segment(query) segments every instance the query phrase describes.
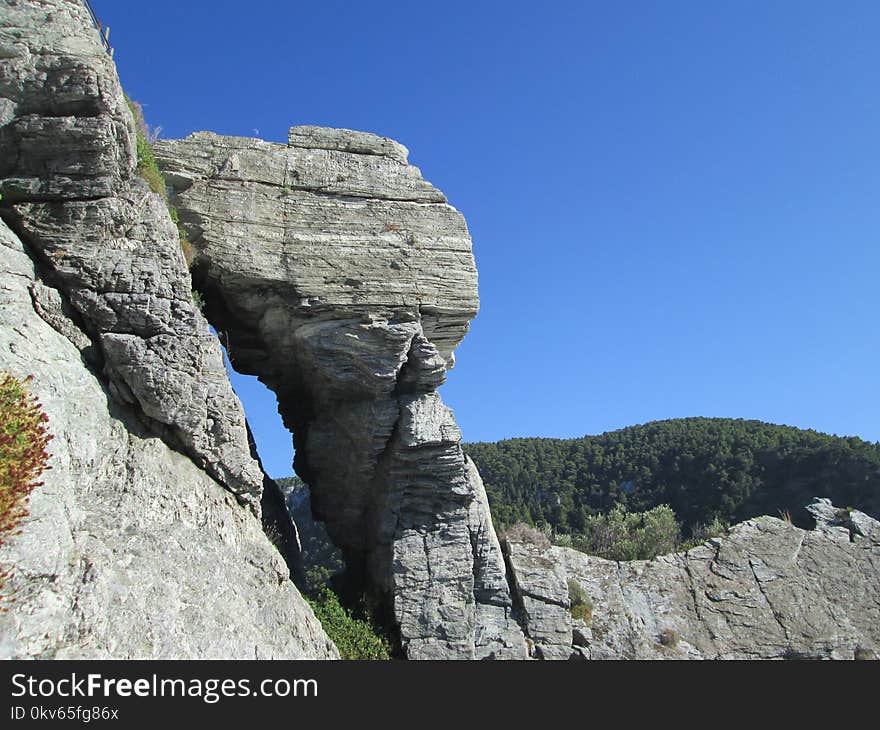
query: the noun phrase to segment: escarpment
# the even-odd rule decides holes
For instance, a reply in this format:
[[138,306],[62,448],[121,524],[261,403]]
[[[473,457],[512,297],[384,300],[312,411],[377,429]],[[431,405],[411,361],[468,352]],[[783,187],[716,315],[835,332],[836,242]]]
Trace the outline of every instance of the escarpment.
[[208,316],[226,344],[235,369],[258,377],[277,395],[280,412],[295,441],[297,472],[311,485],[313,510],[346,556],[350,572],[364,574],[368,587],[388,602],[405,654],[411,658],[524,658],[525,641],[514,619],[503,561],[479,475],[460,447],[461,433],[437,392],[478,307],[476,270],[465,220],[407,159],[407,149],[388,139],[350,130],[292,127],[287,145],[201,132],[181,140],[159,141],[155,151],[188,235],[197,250],[193,279],[206,299]]
[[0,564],[14,568],[3,588],[4,598],[15,597],[13,608],[0,614],[0,655],[7,657],[126,658],[332,658],[338,654],[289,578],[290,569],[263,532],[259,519],[264,476],[250,449],[243,410],[226,377],[221,348],[192,299],[190,277],[165,203],[135,173],[135,129],[112,62],[103,49],[85,8],[78,0],[47,0],[43,2],[4,2],[0,27],[0,260],[1,269],[0,368],[33,379],[31,388],[44,404],[52,434],[50,469],[31,497],[30,516],[0,552]]

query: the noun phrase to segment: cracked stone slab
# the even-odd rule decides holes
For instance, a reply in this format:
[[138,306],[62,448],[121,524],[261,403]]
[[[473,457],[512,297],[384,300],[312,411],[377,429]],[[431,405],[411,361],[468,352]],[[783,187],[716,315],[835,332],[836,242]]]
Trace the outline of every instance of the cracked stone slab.
[[[726,534],[685,552],[662,556],[650,561],[614,562],[557,546],[542,550],[515,542],[507,547],[517,600],[525,606],[524,626],[538,653],[565,658],[564,633],[570,632],[579,650],[592,659],[765,659],[782,658],[852,659],[858,651],[880,656],[880,540],[877,521],[857,510],[838,510],[826,500],[818,500],[809,508],[817,517],[817,529],[803,530],[775,517],[764,516],[736,525]],[[590,596],[593,606],[588,633],[572,625],[571,616],[562,610],[566,596],[561,587],[572,579]],[[838,526],[840,522],[860,527],[854,531]]]

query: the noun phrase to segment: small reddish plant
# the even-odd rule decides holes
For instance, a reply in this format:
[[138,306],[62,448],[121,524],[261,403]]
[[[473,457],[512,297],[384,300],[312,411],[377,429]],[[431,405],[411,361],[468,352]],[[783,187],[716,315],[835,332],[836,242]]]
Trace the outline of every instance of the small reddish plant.
[[[47,446],[53,437],[48,431],[48,418],[37,399],[28,390],[28,385],[32,378],[20,379],[5,371],[0,371],[0,546],[4,545],[8,538],[20,532],[19,525],[28,513],[28,504],[32,490],[42,484],[38,479],[44,470],[49,468]],[[3,587],[12,569],[0,566],[0,602],[4,601]]]

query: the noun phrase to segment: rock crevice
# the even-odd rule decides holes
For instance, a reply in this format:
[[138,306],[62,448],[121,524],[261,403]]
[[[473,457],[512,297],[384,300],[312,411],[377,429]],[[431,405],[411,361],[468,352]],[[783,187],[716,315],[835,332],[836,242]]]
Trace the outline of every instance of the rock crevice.
[[[66,315],[60,297],[37,280],[35,266],[19,239],[0,221],[0,369],[34,377],[31,387],[49,417],[51,466],[30,498],[29,513],[20,533],[0,548],[0,564],[14,568],[2,591],[16,601],[0,614],[0,657],[49,659],[258,658],[333,658],[339,655],[288,577],[290,571],[265,536],[258,520],[211,477],[144,427],[133,409],[117,401],[81,358],[81,346],[90,341]],[[36,312],[33,292],[37,292],[43,313]]]

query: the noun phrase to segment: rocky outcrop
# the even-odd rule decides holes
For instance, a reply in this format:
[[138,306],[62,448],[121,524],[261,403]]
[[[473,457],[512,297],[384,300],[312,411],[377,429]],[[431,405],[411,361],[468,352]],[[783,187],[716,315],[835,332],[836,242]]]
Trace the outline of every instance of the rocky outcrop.
[[[818,526],[808,532],[767,516],[749,521],[698,548],[648,561],[616,563],[561,548],[509,542],[506,568],[478,471],[461,450],[461,433],[438,393],[478,305],[476,272],[465,220],[408,160],[408,150],[390,139],[343,129],[292,127],[286,145],[203,133],[158,145],[158,155],[198,256],[193,277],[230,357],[240,371],[256,375],[274,391],[297,448],[296,469],[311,486],[312,509],[344,552],[350,571],[386,600],[409,658],[862,658],[880,654],[880,525],[867,515],[820,500],[810,507]],[[289,578],[296,567],[296,535],[276,486],[264,475],[249,438],[243,411],[225,375],[221,346],[193,301],[191,280],[165,202],[135,174],[135,133],[116,74],[80,0],[3,1],[0,48],[0,369],[27,376],[50,419],[52,467],[34,493],[23,529],[0,548],[0,566],[15,566],[3,589],[16,603],[0,615],[0,657],[83,658],[334,658],[339,655]],[[267,538],[260,520],[276,523],[277,549]]]
[[43,3],[6,3],[0,37],[0,125],[0,188],[3,218],[39,261],[41,275],[65,294],[81,326],[94,343],[94,353],[115,398],[136,408],[149,428],[194,458],[196,462],[257,511],[263,476],[249,449],[243,411],[227,380],[220,346],[192,299],[190,277],[166,205],[134,172],[136,161],[134,124],[110,58],[103,50],[82,2],[57,0]]
[[411,658],[525,657],[524,638],[513,618],[505,568],[478,473],[461,450],[459,429],[437,392],[454,360],[453,355],[478,307],[476,272],[465,220],[407,159],[407,150],[396,142],[363,132],[293,126],[287,145],[204,133],[157,144],[157,157],[197,254],[194,280],[206,299],[209,319],[222,336],[236,370],[257,376],[278,396],[279,410],[295,441],[297,471],[311,486],[313,510],[345,554],[351,573],[364,572],[372,589],[388,600],[404,651]]
[[[51,355],[52,363],[75,353],[70,382],[90,383],[96,446],[77,453],[75,429],[58,403],[49,415],[60,444],[67,443],[72,466],[53,471],[45,492],[63,496],[67,511],[50,519],[58,535],[73,535],[52,565],[58,610],[45,644],[31,642],[25,620],[47,596],[43,572],[27,570],[27,554],[12,551],[7,557],[24,566],[17,590],[30,596],[14,611],[10,654],[170,656],[179,634],[176,622],[199,606],[217,606],[223,590],[242,595],[228,600],[237,639],[179,649],[179,656],[333,654],[314,625],[259,531],[259,516],[280,522],[281,493],[263,491],[267,481],[249,441],[243,411],[226,378],[220,344],[193,301],[189,273],[164,202],[135,173],[136,149],[133,123],[112,64],[78,0],[50,0],[40,3],[5,2],[0,42],[0,205],[8,249],[32,262],[29,300],[15,301],[37,328],[49,327],[74,349]],[[208,311],[238,370],[258,374],[276,392],[285,421],[295,434],[298,470],[313,486],[313,505],[355,572],[367,574],[374,590],[387,597],[407,655],[413,658],[524,657],[524,638],[513,618],[505,568],[478,473],[460,450],[460,431],[436,392],[477,309],[476,272],[464,219],[407,159],[407,150],[396,142],[357,131],[297,127],[286,145],[200,134],[161,146],[160,155],[186,227],[199,251],[195,281],[208,301]],[[153,584],[163,574],[192,596],[154,604],[172,616],[160,627],[137,583]],[[95,613],[119,608],[117,586],[130,586],[122,592],[138,629],[105,628]],[[168,552],[147,573],[147,554],[161,549],[151,530],[169,529],[184,553]],[[97,592],[70,593],[85,562]],[[287,571],[295,569],[295,530],[285,524]],[[277,629],[285,600],[292,625],[270,640],[264,632]],[[26,349],[10,334],[9,369],[24,366],[14,355]],[[36,517],[15,544],[34,547],[27,537],[43,523]],[[222,487],[253,514],[236,513]],[[214,577],[221,583],[210,599],[200,593]],[[246,626],[258,610],[265,630]],[[37,391],[60,403],[60,394],[45,386]],[[132,513],[113,522],[111,505]],[[208,568],[216,559],[228,567],[212,575]],[[182,532],[187,525],[206,531],[204,536]],[[180,515],[182,524],[168,527],[170,515]]]
[[53,435],[51,467],[32,497],[29,519],[0,552],[0,562],[15,569],[3,591],[15,593],[14,609],[0,614],[0,657],[331,658],[338,654],[289,578],[290,569],[262,531],[260,518],[264,476],[250,449],[243,411],[226,377],[220,345],[192,300],[190,277],[165,203],[135,175],[135,130],[112,63],[104,52],[83,4],[76,0],[45,0],[39,3],[5,1],[0,26],[0,248],[0,369],[34,377],[32,388],[44,403]]
[[835,509],[828,500],[818,500],[808,508],[818,522],[814,530],[803,530],[774,517],[760,517],[737,525],[725,535],[686,552],[659,557],[650,561],[613,562],[561,547],[541,547],[525,542],[509,542],[506,549],[526,632],[533,643],[532,655],[547,658],[633,659],[744,659],[779,658],[850,659],[880,657],[880,523],[859,511]]
[[21,242],[0,222],[0,369],[34,377],[31,388],[43,404],[52,434],[50,469],[43,474],[44,485],[34,490],[23,531],[0,550],[0,564],[15,567],[2,592],[16,601],[0,614],[0,658],[333,658],[337,652],[289,579],[287,566],[265,535],[258,520],[209,475],[145,428],[131,407],[116,402],[81,356],[92,344],[69,317],[63,295],[39,281],[38,271]]

